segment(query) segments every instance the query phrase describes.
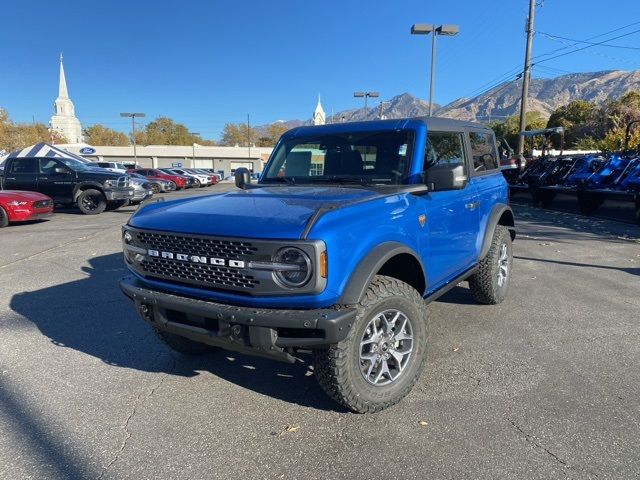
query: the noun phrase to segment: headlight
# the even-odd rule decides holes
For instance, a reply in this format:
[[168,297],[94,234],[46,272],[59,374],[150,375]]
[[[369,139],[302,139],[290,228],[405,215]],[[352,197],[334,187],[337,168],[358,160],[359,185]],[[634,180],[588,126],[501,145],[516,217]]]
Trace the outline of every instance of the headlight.
[[26,205],[29,203],[26,201],[19,201],[16,200],[8,202],[8,205],[13,206],[21,206]]
[[276,268],[274,274],[277,280],[285,286],[298,288],[303,286],[310,280],[312,273],[311,261],[308,255],[303,251],[294,247],[286,247],[278,251],[273,259],[276,264]]
[[117,187],[117,180],[105,180],[103,184],[105,187],[110,188]]

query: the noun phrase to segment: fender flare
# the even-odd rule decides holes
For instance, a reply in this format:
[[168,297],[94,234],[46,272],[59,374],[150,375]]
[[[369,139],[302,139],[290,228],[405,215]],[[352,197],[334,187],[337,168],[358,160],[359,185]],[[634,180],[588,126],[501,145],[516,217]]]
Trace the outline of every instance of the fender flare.
[[482,247],[480,251],[479,259],[481,260],[488,254],[496,227],[500,222],[501,217],[506,213],[506,221],[501,224],[506,226],[509,230],[512,240],[514,240],[516,235],[513,211],[509,205],[499,203],[494,205],[491,213],[488,219],[484,233]]
[[[364,257],[360,262],[352,273],[346,286],[337,304],[348,305],[355,304],[361,301],[365,294],[369,285],[376,274],[388,260],[400,254],[409,254],[417,261],[421,268],[425,281],[425,286],[427,283],[427,278],[423,263],[415,251],[403,244],[395,241],[380,243]],[[420,292],[421,295],[425,292]]]
[[73,198],[74,202],[77,201],[78,196],[79,196],[81,191],[85,189],[85,187],[89,187],[94,188],[98,190],[104,194],[104,185],[94,181],[85,181],[75,185],[73,191]]

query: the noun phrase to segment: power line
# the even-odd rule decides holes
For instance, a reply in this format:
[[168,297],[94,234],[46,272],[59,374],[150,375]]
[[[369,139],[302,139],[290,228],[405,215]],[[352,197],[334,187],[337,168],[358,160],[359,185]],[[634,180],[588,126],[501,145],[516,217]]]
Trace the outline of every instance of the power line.
[[584,40],[578,40],[560,36],[556,35],[549,34],[544,32],[538,31],[537,33],[549,38],[554,39],[565,40],[577,43],[587,44],[593,46],[602,46],[606,47],[623,49],[636,50],[640,50],[640,47],[636,47],[619,45],[614,45],[603,43],[597,43],[591,42]]
[[[634,22],[614,29],[594,36],[588,37],[585,41],[593,40],[628,28],[640,24],[640,21],[636,21]],[[533,59],[534,60],[541,57],[552,55],[557,52],[570,48],[577,45],[575,42],[574,44],[563,47],[547,52],[534,56]],[[604,42],[612,40],[613,39],[608,39]]]

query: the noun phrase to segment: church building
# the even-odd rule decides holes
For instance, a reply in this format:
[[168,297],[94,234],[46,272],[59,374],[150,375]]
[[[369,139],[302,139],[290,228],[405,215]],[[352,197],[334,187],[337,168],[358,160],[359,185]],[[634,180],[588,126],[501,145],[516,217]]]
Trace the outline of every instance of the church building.
[[80,122],[75,115],[75,110],[73,102],[69,99],[66,81],[63,63],[63,57],[61,53],[60,58],[59,87],[59,93],[54,105],[54,115],[51,117],[50,124],[52,132],[56,132],[64,136],[69,144],[79,143],[83,142],[82,127]]
[[326,121],[325,122],[326,118],[325,113],[322,107],[320,99],[320,95],[318,95],[318,102],[313,115],[313,124],[316,125],[325,125]]

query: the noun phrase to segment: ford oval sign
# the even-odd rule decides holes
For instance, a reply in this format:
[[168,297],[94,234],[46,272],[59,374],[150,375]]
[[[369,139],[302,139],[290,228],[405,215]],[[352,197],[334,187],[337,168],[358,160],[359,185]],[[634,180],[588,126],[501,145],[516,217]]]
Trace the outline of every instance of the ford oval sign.
[[79,152],[82,154],[87,154],[87,155],[96,153],[96,151],[94,148],[90,147],[84,147],[79,150]]

